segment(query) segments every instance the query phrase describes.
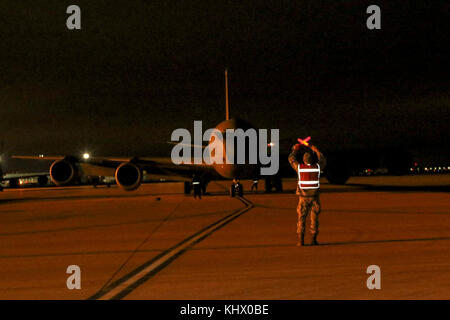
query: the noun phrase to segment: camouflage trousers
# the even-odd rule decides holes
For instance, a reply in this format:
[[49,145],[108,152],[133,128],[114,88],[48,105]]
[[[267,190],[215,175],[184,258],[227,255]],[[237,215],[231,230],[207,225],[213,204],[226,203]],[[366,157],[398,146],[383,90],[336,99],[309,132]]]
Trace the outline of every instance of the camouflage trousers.
[[311,222],[310,228],[311,234],[318,234],[319,230],[319,216],[321,209],[320,200],[319,196],[313,197],[301,197],[300,195],[297,210],[298,217],[297,226],[297,234],[305,234],[305,228],[306,220],[309,213]]

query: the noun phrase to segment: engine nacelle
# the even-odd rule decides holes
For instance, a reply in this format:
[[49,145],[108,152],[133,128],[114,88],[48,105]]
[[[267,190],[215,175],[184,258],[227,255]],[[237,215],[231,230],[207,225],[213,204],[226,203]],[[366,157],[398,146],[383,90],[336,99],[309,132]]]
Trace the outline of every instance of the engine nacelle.
[[143,174],[141,169],[135,164],[131,162],[127,162],[120,164],[117,168],[115,172],[115,177],[116,183],[126,191],[132,191],[138,188],[142,182],[142,178]]
[[59,186],[68,184],[74,181],[74,180],[78,175],[78,169],[76,165],[71,161],[67,159],[63,159],[61,160],[57,160],[53,162],[51,166],[49,171],[52,182]]

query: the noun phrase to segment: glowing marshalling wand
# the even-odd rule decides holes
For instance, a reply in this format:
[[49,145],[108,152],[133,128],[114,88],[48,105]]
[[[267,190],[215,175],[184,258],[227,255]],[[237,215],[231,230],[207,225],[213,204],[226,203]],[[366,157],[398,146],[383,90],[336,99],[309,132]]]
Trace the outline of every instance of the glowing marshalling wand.
[[298,142],[301,144],[306,145],[304,146],[309,146],[309,145],[308,141],[312,138],[309,136],[307,138],[303,139],[298,138]]

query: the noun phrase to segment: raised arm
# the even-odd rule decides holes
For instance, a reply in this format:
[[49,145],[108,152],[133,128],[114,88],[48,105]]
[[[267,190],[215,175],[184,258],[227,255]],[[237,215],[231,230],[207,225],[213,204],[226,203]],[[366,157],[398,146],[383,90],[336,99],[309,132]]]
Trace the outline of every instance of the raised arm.
[[297,155],[300,148],[300,144],[297,144],[292,147],[292,148],[288,158],[290,164],[293,169],[297,172],[299,163],[297,160]]
[[317,147],[313,145],[310,145],[311,150],[315,153],[316,153],[318,159],[318,163],[321,169],[323,170],[325,168],[326,164],[326,160],[325,156],[321,153]]

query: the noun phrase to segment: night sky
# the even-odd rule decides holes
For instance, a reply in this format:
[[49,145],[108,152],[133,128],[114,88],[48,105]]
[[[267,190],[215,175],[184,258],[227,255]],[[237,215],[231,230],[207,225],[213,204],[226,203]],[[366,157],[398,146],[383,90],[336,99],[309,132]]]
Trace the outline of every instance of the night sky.
[[[449,159],[450,87],[448,64],[450,5],[447,1],[135,1],[113,1],[9,0],[0,2],[0,136],[9,154],[79,154],[87,150],[96,155],[169,155],[171,146],[165,143],[175,128],[193,128],[193,120],[203,120],[205,128],[213,127],[225,118],[223,69],[229,68],[231,116],[247,119],[257,128],[279,128],[281,138],[311,136],[313,143],[323,148],[344,147],[402,146],[410,149],[420,156]],[[80,5],[82,13],[82,30],[69,31],[66,27],[66,7],[72,4]],[[381,30],[368,30],[366,9],[371,3],[381,6]]]

